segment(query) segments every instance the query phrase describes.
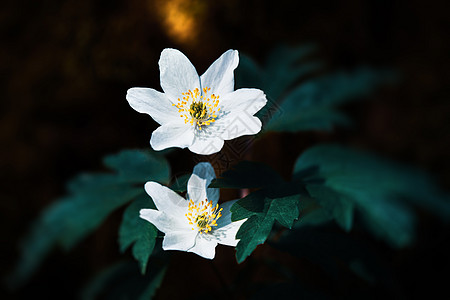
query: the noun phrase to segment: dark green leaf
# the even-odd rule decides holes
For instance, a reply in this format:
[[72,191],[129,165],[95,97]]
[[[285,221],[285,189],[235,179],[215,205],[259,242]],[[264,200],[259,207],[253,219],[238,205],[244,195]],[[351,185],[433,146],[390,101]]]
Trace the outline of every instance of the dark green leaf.
[[378,86],[393,81],[393,74],[386,71],[382,71],[366,69],[360,69],[350,73],[344,73],[342,72],[313,79],[303,83],[296,88],[283,99],[279,105],[281,113],[270,121],[264,129],[271,131],[285,131],[294,132],[304,130],[331,130],[334,125],[349,125],[350,121],[346,116],[337,110],[338,106],[346,102],[363,98],[369,96]]
[[218,178],[211,183],[209,187],[220,188],[256,188],[264,186],[269,186],[281,183],[283,181],[279,174],[275,172],[272,168],[262,163],[246,161],[242,161],[229,170],[220,175],[220,178]]
[[[400,247],[408,245],[414,240],[415,217],[414,206],[419,206],[437,214],[447,221],[450,214],[450,203],[447,196],[441,192],[427,175],[417,170],[394,163],[376,156],[332,145],[315,146],[304,152],[297,161],[294,168],[294,175],[298,180],[324,182],[320,184],[307,184],[307,188],[310,193],[326,211],[331,214],[344,229],[349,230],[351,226],[353,208],[362,215],[367,227],[376,235],[384,239],[394,246]],[[307,169],[311,170],[316,169],[315,173],[303,172]]]
[[352,228],[354,211],[354,204],[352,200],[348,198],[345,194],[341,194],[333,190],[323,186],[311,184],[307,186],[307,190],[312,197],[317,200],[318,204],[322,206],[325,212],[329,215],[346,231],[348,231]]
[[265,65],[265,71],[263,85],[264,90],[270,97],[277,99],[290,87],[302,77],[309,73],[318,69],[322,65],[315,62],[301,63],[302,60],[316,51],[316,45],[308,44],[297,47],[280,46],[276,48],[270,53]]
[[262,75],[262,70],[258,64],[250,57],[244,54],[240,53],[239,58],[239,67],[235,70],[236,88],[261,88],[263,80]]
[[235,238],[241,239],[236,247],[236,257],[239,264],[244,261],[246,257],[250,255],[256,247],[258,245],[264,243],[271,231],[273,225],[274,219],[270,217],[266,217],[265,215],[252,215],[246,222],[242,224]]
[[150,197],[146,194],[143,194],[136,198],[127,208],[124,212],[122,222],[119,229],[119,243],[121,251],[124,252],[129,246],[133,244],[132,251],[133,256],[139,263],[141,267],[141,271],[144,275],[147,266],[147,262],[153,250],[158,231],[152,224],[144,220],[139,217],[139,211],[144,208],[150,208],[154,209],[155,207]]
[[140,194],[144,193],[143,188],[131,187],[127,184],[122,183],[118,183],[107,186],[100,186],[96,189],[66,197],[61,200],[69,208],[67,213],[60,215],[60,220],[57,225],[62,227],[63,231],[58,240],[66,249],[70,249],[83,238],[94,230],[106,219],[109,214],[121,206],[127,203]]
[[264,243],[271,231],[274,221],[278,221],[282,225],[286,227],[291,228],[293,224],[294,220],[298,218],[299,212],[300,195],[292,195],[284,197],[274,198],[268,198],[269,193],[265,192],[263,189],[247,196],[234,204],[231,209],[233,221],[248,218],[240,228],[236,236],[240,240],[236,248],[236,256],[239,263],[243,261],[248,256],[253,252],[257,245]]
[[[105,163],[116,171],[115,173],[83,174],[72,180],[68,185],[68,196],[61,198],[44,211],[33,225],[32,229],[24,241],[20,260],[16,269],[11,277],[11,285],[19,285],[25,282],[39,266],[42,261],[55,245],[61,245],[67,249],[71,248],[79,241],[98,227],[108,216],[113,211],[140,195],[145,193],[143,188],[145,181],[152,179],[167,182],[169,177],[169,166],[166,160],[148,151],[127,150],[116,155],[107,157]],[[133,251],[138,252],[140,242]]]
[[125,150],[116,155],[107,156],[104,160],[104,164],[117,172],[117,176],[123,181],[130,182],[142,183],[150,180],[159,182],[168,183],[169,177],[169,172],[170,168],[167,160],[163,157],[148,150],[147,151],[137,150]]
[[269,98],[277,100],[283,93],[302,77],[318,69],[322,64],[315,62],[306,62],[301,63],[306,57],[315,51],[316,47],[313,45],[302,45],[304,46],[294,47],[281,46],[274,49],[270,54],[264,66],[261,67],[248,57],[242,54],[240,56],[240,64],[236,71],[236,77],[237,87],[253,87],[262,89],[267,94]]

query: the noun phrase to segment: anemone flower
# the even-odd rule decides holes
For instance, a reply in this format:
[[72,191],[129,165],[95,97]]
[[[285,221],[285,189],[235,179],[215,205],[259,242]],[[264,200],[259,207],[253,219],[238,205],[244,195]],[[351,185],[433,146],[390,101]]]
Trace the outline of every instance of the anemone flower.
[[209,155],[221,151],[225,141],[245,135],[253,135],[261,131],[261,121],[253,115],[260,110],[267,102],[264,92],[258,89],[246,88],[234,90],[234,70],[239,62],[238,52],[234,50],[228,50],[223,54],[199,77],[195,68],[184,54],[174,49],[164,49],[159,60],[160,80],[163,93],[150,88],[132,88],[128,90],[126,97],[131,107],[139,112],[148,114],[161,125],[152,133],[150,144],[154,150],[161,150],[172,147],[187,148],[197,154]]
[[144,189],[152,199],[157,209],[140,209],[140,217],[150,222],[165,234],[162,245],[164,250],[176,250],[192,252],[209,259],[213,259],[215,255],[215,247],[219,244],[236,246],[239,240],[235,238],[237,232],[246,219],[232,222],[230,208],[236,200],[218,204],[219,196],[219,189],[207,187],[215,177],[214,169],[209,163],[200,163],[195,166],[193,173],[187,183],[187,199],[182,197],[170,189],[155,182],[147,182]]

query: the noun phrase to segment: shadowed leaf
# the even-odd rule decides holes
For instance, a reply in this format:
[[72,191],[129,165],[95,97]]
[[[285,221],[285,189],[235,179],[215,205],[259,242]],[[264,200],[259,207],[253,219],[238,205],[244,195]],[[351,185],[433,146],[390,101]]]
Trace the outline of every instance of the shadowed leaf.
[[119,241],[120,249],[123,253],[132,244],[132,252],[133,256],[139,263],[141,267],[141,271],[144,275],[147,266],[147,262],[153,250],[158,231],[152,224],[144,220],[139,217],[139,211],[144,208],[151,208],[156,209],[150,197],[146,194],[143,194],[136,198],[127,208],[124,212],[122,222],[119,229]]
[[[70,249],[99,226],[107,218],[110,213],[144,193],[143,184],[149,179],[154,178],[162,182],[167,182],[169,178],[169,165],[164,158],[149,151],[126,150],[116,155],[108,156],[105,160],[105,164],[114,170],[115,173],[83,174],[70,181],[67,188],[68,196],[59,199],[41,213],[40,217],[35,221],[31,230],[24,240],[22,246],[21,258],[9,281],[11,286],[18,286],[24,283],[36,270],[47,254],[57,245]],[[141,245],[139,242],[133,252],[137,253]]]
[[302,83],[281,100],[278,105],[281,113],[277,115],[265,126],[265,130],[272,131],[284,131],[295,132],[305,130],[330,130],[336,125],[349,125],[350,121],[338,108],[341,104],[354,100],[358,100],[368,96],[377,88],[381,85],[392,82],[394,78],[392,72],[378,70],[364,69],[359,69],[349,73],[340,72],[312,79]]
[[[449,220],[450,212],[450,204],[448,195],[444,194],[433,182],[428,175],[413,168],[407,167],[370,154],[364,153],[334,145],[323,145],[311,148],[303,153],[296,162],[294,169],[294,176],[298,180],[305,182],[307,190],[330,215],[347,231],[351,228],[353,210],[357,211],[362,217],[368,229],[377,236],[385,240],[395,247],[401,247],[411,244],[414,239],[414,231],[416,220],[414,207],[420,207],[433,213],[445,220]],[[315,173],[305,173],[304,170],[313,168],[317,169]],[[321,183],[307,183],[316,180]]]

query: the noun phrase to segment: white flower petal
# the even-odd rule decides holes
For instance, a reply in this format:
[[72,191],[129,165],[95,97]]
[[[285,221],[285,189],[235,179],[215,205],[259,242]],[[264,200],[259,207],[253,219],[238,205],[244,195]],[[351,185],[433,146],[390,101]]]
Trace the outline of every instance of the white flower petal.
[[231,223],[231,214],[230,209],[233,204],[239,200],[237,198],[236,200],[228,201],[221,204],[220,203],[220,208],[222,208],[222,215],[217,221],[218,226],[216,227],[219,228],[225,226]]
[[236,239],[236,235],[238,231],[241,226],[247,219],[243,219],[245,220],[241,220],[233,222],[227,225],[217,229],[214,231],[214,235],[219,243],[221,244],[235,247],[238,243],[240,241]]
[[161,126],[155,130],[152,134],[151,138],[150,143],[153,149],[157,151],[172,147],[176,147],[183,148],[189,147],[193,143],[194,137],[193,127],[187,125],[182,122],[180,123],[168,123]]
[[249,116],[253,116],[257,112],[266,105],[267,101],[266,96],[262,90],[256,89],[242,88],[244,89],[239,89],[220,98],[220,105],[223,111],[228,111],[232,113],[244,113]]
[[165,250],[174,250],[187,251],[195,246],[196,241],[196,237],[199,232],[192,230],[188,231],[173,231],[166,233],[163,240],[162,247]]
[[246,219],[233,222],[231,220],[231,215],[230,208],[237,200],[228,201],[220,205],[220,208],[222,208],[222,215],[217,221],[217,227],[213,230],[212,234],[217,240],[220,244],[232,246],[236,246],[239,240],[235,238],[236,234],[240,227],[246,220]]
[[217,136],[212,135],[210,136],[195,136],[193,144],[189,146],[189,150],[194,153],[204,155],[208,155],[213,154],[219,152],[222,148],[224,144],[224,143],[223,139]]
[[144,187],[146,192],[152,199],[159,211],[178,219],[183,221],[187,220],[185,214],[188,208],[188,201],[170,189],[155,182],[147,182]]
[[151,223],[159,230],[165,233],[173,231],[177,231],[192,230],[179,219],[171,216],[163,212],[152,209],[140,209],[140,217],[145,220],[149,221]]
[[202,88],[205,87],[211,88],[211,91],[221,96],[229,93],[234,90],[234,69],[238,66],[239,60],[238,51],[234,50],[228,50],[217,59],[200,78],[201,78],[201,82]]
[[245,113],[236,114],[232,114],[228,115],[217,121],[217,125],[222,127],[220,134],[220,138],[224,140],[229,140],[245,135],[253,135],[258,133],[261,129],[262,125],[261,121],[257,117],[249,115]]
[[176,118],[179,118],[178,110],[172,106],[172,103],[166,95],[157,91],[153,89],[147,88],[130,88],[127,92],[126,98],[130,106],[135,110],[141,113],[145,113],[150,115],[153,119],[161,125],[172,121]]
[[202,162],[197,164],[194,168],[193,173],[188,181],[187,187],[187,191],[190,199],[191,199],[196,203],[206,199],[213,202],[213,206],[217,204],[219,197],[220,192],[218,188],[207,188],[212,180],[216,178],[215,174],[214,169],[210,163],[206,162]]
[[198,255],[208,259],[213,259],[215,255],[215,248],[217,245],[217,241],[214,239],[210,238],[207,234],[203,235],[199,234],[197,237],[194,247],[188,250],[188,252],[192,252]]
[[182,93],[198,88],[200,89],[200,80],[195,68],[186,56],[178,50],[174,49],[164,49],[161,54],[159,62],[161,87],[164,91],[172,100],[176,101],[177,99],[182,97]]

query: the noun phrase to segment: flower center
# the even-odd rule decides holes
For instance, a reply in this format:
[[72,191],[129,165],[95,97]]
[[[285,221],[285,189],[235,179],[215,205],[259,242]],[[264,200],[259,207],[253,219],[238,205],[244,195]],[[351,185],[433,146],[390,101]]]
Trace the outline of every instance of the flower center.
[[212,207],[212,201],[209,201],[206,199],[195,205],[191,198],[188,205],[188,213],[184,215],[188,218],[189,224],[193,225],[192,230],[197,229],[201,234],[206,233],[212,230],[212,226],[217,226],[217,220],[222,216],[221,212],[222,208],[218,209],[219,205]]
[[191,125],[196,126],[200,130],[202,130],[202,126],[207,126],[216,121],[217,114],[221,109],[217,107],[219,103],[219,96],[212,93],[213,94],[208,95],[211,89],[206,87],[201,91],[197,88],[192,91],[188,89],[188,92],[181,94],[183,95],[182,99],[178,98],[178,104],[171,104],[177,107],[180,113],[181,113],[180,117],[184,118],[185,125],[188,121]]

